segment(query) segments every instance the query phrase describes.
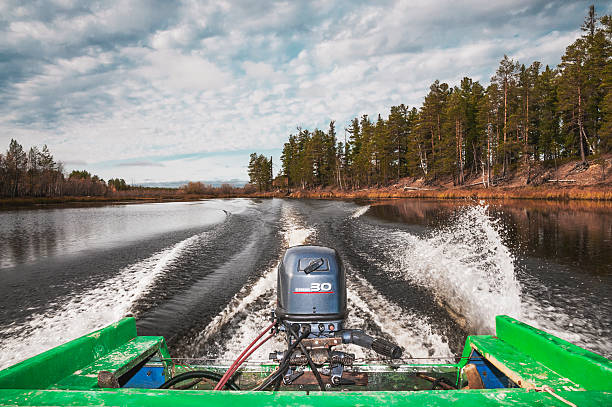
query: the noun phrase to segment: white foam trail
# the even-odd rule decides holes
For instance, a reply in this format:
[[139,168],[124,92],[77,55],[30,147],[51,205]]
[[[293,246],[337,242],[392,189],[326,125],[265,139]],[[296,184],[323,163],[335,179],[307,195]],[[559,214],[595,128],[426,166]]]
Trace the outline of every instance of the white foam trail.
[[[274,290],[274,286],[276,281],[276,274],[275,276],[276,267],[266,271],[265,274],[250,287],[250,292],[245,286],[237,293],[223,310],[217,315],[213,319],[202,332],[197,335],[194,342],[196,351],[215,334],[238,315],[246,311],[249,306],[259,298],[266,295],[270,290]],[[257,329],[261,330],[266,324],[264,317],[264,323],[257,325],[260,328],[255,328],[252,332],[256,332]],[[229,346],[229,342],[224,342],[224,346]],[[232,338],[239,336],[235,334]],[[236,348],[230,347],[230,349],[238,349]]]
[[[270,311],[274,309],[276,298],[274,290],[272,289],[260,297],[257,302],[257,306],[251,303],[244,319],[240,320],[238,324],[232,324],[235,328],[230,335],[220,341],[224,350],[217,356],[210,357],[219,363],[234,361],[238,354],[244,349],[255,339],[258,333],[270,324]],[[281,335],[275,335],[263,345],[253,353],[249,360],[249,364],[257,364],[263,362],[270,362],[269,357],[269,353],[279,349],[283,349],[286,345]]]
[[[404,358],[443,358],[453,355],[447,342],[441,335],[433,332],[430,324],[422,318],[401,308],[388,300],[363,278],[351,271],[351,278],[347,280],[348,285],[347,292],[350,312],[346,322],[347,328],[359,328],[371,333],[373,323],[380,332],[385,333],[392,341],[404,348]],[[355,354],[357,358],[364,359],[378,360],[381,358],[375,352],[353,345],[341,345],[347,351]]]
[[465,322],[469,332],[482,334],[494,332],[495,316],[502,314],[508,315],[521,319],[521,288],[515,276],[513,256],[504,244],[498,231],[496,221],[489,217],[486,205],[465,207],[451,226],[438,231],[429,238],[421,238],[402,231],[393,232],[396,247],[392,256],[399,258],[399,269],[389,270],[401,277],[428,288],[460,323]]
[[0,337],[4,338],[0,355],[0,369],[13,364],[112,323],[126,315],[138,298],[147,292],[149,287],[166,268],[177,260],[185,250],[199,243],[206,233],[202,233],[186,239],[143,260],[122,269],[117,275],[85,293],[66,299],[59,309],[32,315],[24,325],[11,325],[0,330]]
[[370,208],[370,205],[366,205],[366,206],[361,207],[354,211],[354,212],[351,216],[351,218],[358,218],[365,214]]
[[[245,348],[265,326],[269,325],[269,313],[274,307],[275,302],[276,274],[279,259],[275,266],[269,269],[250,287],[243,287],[228,304],[207,326],[194,340],[196,352],[228,323],[234,327],[231,337],[225,338],[219,343],[225,350],[223,354],[209,356],[220,362],[225,362],[233,359],[237,356],[236,352]],[[288,247],[304,244],[308,238],[314,234],[314,229],[303,227],[299,221],[296,214],[285,205],[282,209],[282,221],[284,225],[283,233],[285,242]],[[250,358],[251,363],[258,360],[266,360],[269,353],[283,344],[281,338],[277,335],[256,351]],[[237,321],[234,320],[246,315],[243,320]]]
[[284,232],[285,236],[285,240],[287,243],[288,247],[298,246],[303,244],[309,236],[313,234],[314,230],[309,228],[305,228],[297,227],[294,223],[289,225],[289,228]]

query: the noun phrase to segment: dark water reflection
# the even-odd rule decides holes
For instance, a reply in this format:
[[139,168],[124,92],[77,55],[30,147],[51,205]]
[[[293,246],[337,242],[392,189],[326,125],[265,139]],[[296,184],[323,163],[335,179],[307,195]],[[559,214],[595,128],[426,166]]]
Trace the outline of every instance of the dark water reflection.
[[207,225],[220,221],[224,216],[222,204],[206,202],[172,204],[110,205],[95,207],[61,207],[46,209],[0,211],[0,270],[26,264],[34,263],[42,259],[65,258],[89,252],[123,246],[128,242],[136,242],[153,236],[185,229],[191,227]]
[[[514,254],[552,260],[558,263],[570,266],[575,272],[606,276],[612,276],[612,203],[600,202],[546,202],[518,200],[505,202],[493,201],[489,203],[489,214],[499,222],[505,244],[512,249]],[[475,202],[413,200],[409,199],[380,202],[372,205],[369,214],[382,220],[399,224],[418,232],[420,225],[423,232],[447,222],[455,211],[464,205],[475,205]]]

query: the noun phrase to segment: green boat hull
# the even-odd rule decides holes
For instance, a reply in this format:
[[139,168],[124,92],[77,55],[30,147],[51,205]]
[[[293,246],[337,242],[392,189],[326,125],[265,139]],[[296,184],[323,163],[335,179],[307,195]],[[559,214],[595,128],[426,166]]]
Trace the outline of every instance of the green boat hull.
[[[190,390],[169,390],[128,388],[140,374],[146,381],[156,370],[161,381],[191,369],[224,370],[224,366],[194,366],[176,363],[171,359],[163,337],[137,336],[135,320],[130,317],[0,371],[0,405],[37,405],[52,406],[91,405],[173,405],[177,406],[200,405],[219,406],[234,405],[265,406],[290,405],[311,406],[366,406],[382,404],[414,406],[447,406],[458,402],[464,405],[553,406],[599,406],[612,405],[612,364],[608,359],[506,316],[498,316],[496,320],[496,335],[468,336],[460,362],[452,364],[404,364],[392,366],[357,365],[352,368],[355,375],[368,379],[361,385],[330,387],[333,391],[321,392],[311,383],[282,388],[277,392],[227,391],[211,391],[212,382],[202,381]],[[240,388],[250,388],[275,369],[275,364],[244,367],[235,377]],[[468,384],[466,374],[468,365],[476,366],[486,387],[493,386],[497,388],[453,390],[429,390],[436,378],[462,389]],[[122,388],[100,388],[98,375],[100,371],[110,372]]]

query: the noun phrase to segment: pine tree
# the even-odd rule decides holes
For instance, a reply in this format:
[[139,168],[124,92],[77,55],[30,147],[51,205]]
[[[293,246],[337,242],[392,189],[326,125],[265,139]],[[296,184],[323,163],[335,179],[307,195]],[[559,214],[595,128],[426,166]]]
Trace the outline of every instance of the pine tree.
[[357,174],[357,167],[356,163],[361,153],[362,143],[361,131],[358,118],[353,118],[347,130],[350,134],[347,146],[348,153],[347,156],[347,165],[349,169],[349,174],[351,181],[352,187],[359,187],[358,175]]
[[393,147],[393,164],[395,176],[397,180],[406,175],[406,161],[405,157],[407,149],[409,126],[407,115],[408,113],[408,107],[403,104],[396,106],[392,106],[387,121],[389,141]]
[[284,144],[281,156],[281,160],[282,170],[283,175],[287,177],[288,186],[293,187],[297,185],[299,176],[298,175],[297,159],[298,157],[297,147],[297,143],[296,139],[294,135],[290,135],[288,142]]
[[605,31],[600,28],[597,19],[594,6],[592,5],[582,27],[586,50],[584,66],[585,80],[583,95],[585,100],[584,117],[584,125],[586,132],[591,138],[592,142],[590,147],[596,152],[601,143],[599,133],[601,127],[602,117],[601,109],[605,95],[605,89],[604,80],[606,67],[611,64],[609,51],[607,48]]
[[494,134],[494,129],[496,125],[497,111],[497,105],[495,101],[496,85],[490,85],[486,90],[478,102],[476,118],[476,125],[480,134],[481,162],[481,169],[483,173],[483,185],[488,188],[491,182],[494,159],[495,148],[496,144]]
[[[436,171],[438,167],[436,156],[440,154],[441,148],[440,144],[442,139],[442,123],[444,119],[443,115],[447,98],[450,93],[448,84],[439,82],[437,79],[430,87],[430,91],[425,98],[424,102],[419,114],[419,134],[420,141],[418,149],[421,166],[425,166],[431,169],[433,178],[436,179]],[[428,144],[424,140],[429,140]]]
[[557,106],[557,72],[547,65],[544,70],[537,78],[534,89],[535,97],[534,109],[536,113],[535,124],[535,138],[534,142],[538,152],[536,158],[542,157],[545,161],[558,157],[561,144],[560,133],[560,119]]
[[251,153],[248,168],[248,173],[251,184],[256,185],[259,191],[269,191],[272,185],[272,159],[268,160],[264,155],[257,155],[257,153]]
[[530,143],[533,143],[533,139],[530,135],[530,131],[533,131],[532,122],[534,107],[534,90],[539,74],[541,63],[536,61],[526,68],[525,65],[521,65],[519,76],[519,84],[521,103],[522,119],[521,128],[523,135],[523,154],[527,163],[533,149],[531,148]]
[[324,159],[324,185],[334,185],[339,186],[339,176],[340,178],[339,169],[339,162],[337,158],[337,152],[336,147],[337,143],[335,126],[335,122],[330,120],[328,131],[324,135],[323,139]]
[[505,176],[508,167],[509,156],[508,153],[508,143],[509,117],[512,112],[511,99],[516,86],[517,78],[517,72],[519,68],[518,63],[504,55],[496,72],[495,76],[490,79],[493,83],[497,84],[503,95],[503,143],[502,147],[503,153],[503,172]]
[[584,124],[584,112],[585,108],[584,93],[586,78],[584,67],[586,56],[586,43],[583,38],[579,38],[574,43],[567,47],[560,66],[561,74],[558,87],[559,97],[559,107],[562,112],[563,116],[564,129],[571,143],[568,147],[573,147],[577,145],[583,164],[586,164],[586,153],[585,149],[586,137],[586,132]]
[[362,115],[360,122],[361,134],[361,148],[355,162],[358,178],[360,185],[366,186],[370,186],[374,168],[373,161],[373,149],[374,127],[368,115]]
[[612,63],[609,62],[612,58],[612,16],[603,16],[600,21],[602,25],[601,31],[605,40],[604,45],[604,54],[608,62],[602,73],[603,78],[601,86],[603,95],[601,107],[602,123],[600,131],[601,145],[603,151],[612,151]]

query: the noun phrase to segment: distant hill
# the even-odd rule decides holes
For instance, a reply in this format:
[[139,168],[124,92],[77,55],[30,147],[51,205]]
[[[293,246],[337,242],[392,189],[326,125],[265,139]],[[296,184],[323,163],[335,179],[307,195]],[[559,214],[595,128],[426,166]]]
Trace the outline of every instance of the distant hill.
[[[182,180],[184,181],[162,182],[149,182],[137,183],[133,186],[151,187],[164,188],[179,188],[191,181],[189,180]],[[235,179],[229,180],[199,180],[201,183],[215,187],[219,187],[223,184],[228,184],[234,187],[242,187],[249,182],[247,181]]]

